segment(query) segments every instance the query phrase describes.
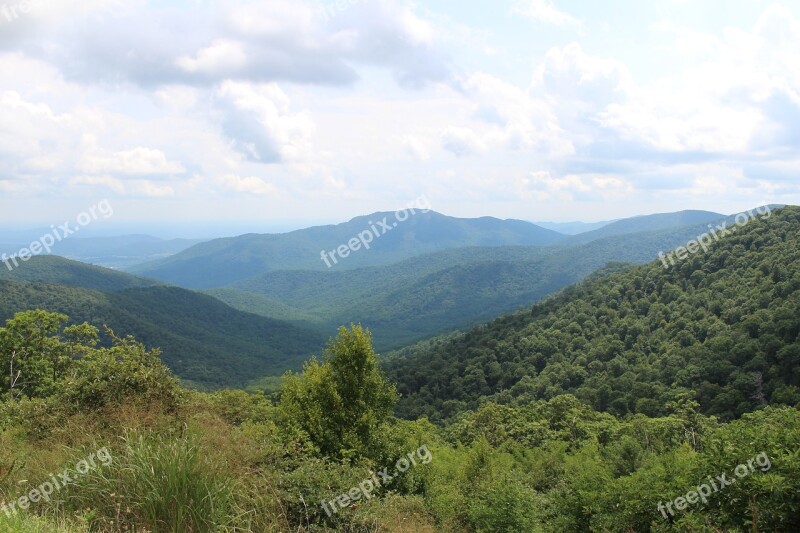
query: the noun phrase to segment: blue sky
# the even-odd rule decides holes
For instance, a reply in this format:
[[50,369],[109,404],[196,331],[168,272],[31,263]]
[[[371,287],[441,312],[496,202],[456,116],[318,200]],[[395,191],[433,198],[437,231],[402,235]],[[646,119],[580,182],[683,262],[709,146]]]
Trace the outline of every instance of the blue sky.
[[800,9],[797,4],[747,0],[576,1],[572,0],[457,1],[349,0],[261,0],[257,2],[159,2],[108,0],[32,0],[25,13],[17,0],[0,0],[0,183],[0,225],[47,224],[69,218],[105,198],[114,205],[114,223],[207,221],[244,228],[342,221],[361,214],[400,208],[424,194],[435,210],[455,216],[492,216],[533,220],[599,220],[692,208],[731,212],[767,203],[800,203]]

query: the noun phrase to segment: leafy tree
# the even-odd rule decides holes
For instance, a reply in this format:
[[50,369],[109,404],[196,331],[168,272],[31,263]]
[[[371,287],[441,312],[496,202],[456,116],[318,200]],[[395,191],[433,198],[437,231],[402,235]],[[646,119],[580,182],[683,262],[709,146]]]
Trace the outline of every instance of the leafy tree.
[[367,454],[376,443],[381,425],[387,421],[397,400],[397,391],[386,379],[379,368],[370,333],[359,325],[351,325],[350,329],[343,327],[339,329],[338,336],[329,343],[321,363],[314,359],[307,363],[301,375],[289,374],[281,391],[280,410],[288,422],[301,428],[322,453],[334,457],[349,457]]
[[53,393],[57,382],[73,365],[74,361],[97,343],[97,329],[87,324],[62,328],[67,319],[65,315],[39,310],[33,310],[19,313],[7,321],[5,327],[0,328],[0,367],[2,371],[0,382],[10,397],[42,397]]
[[98,348],[98,329],[86,323],[64,327],[68,319],[65,315],[38,310],[17,313],[0,331],[0,365],[2,372],[0,382],[10,399],[29,398],[55,399],[61,406],[78,409],[97,408],[110,404],[119,405],[127,401],[141,400],[162,402],[167,409],[173,409],[178,399],[178,383],[168,368],[161,363],[159,350],[148,350],[131,337],[119,338],[109,329],[112,348]]

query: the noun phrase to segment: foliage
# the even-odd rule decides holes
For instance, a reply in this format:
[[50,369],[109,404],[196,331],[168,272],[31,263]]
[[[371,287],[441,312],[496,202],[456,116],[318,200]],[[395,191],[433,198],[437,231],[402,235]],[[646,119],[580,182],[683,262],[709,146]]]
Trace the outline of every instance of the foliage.
[[301,376],[289,375],[281,390],[281,398],[279,408],[287,423],[299,427],[323,454],[336,457],[364,456],[376,443],[377,433],[391,413],[397,398],[395,388],[387,382],[378,367],[377,357],[372,347],[372,339],[370,333],[359,325],[352,325],[350,329],[342,327],[337,337],[329,343],[321,363],[313,359],[305,366]]
[[[301,375],[289,374],[278,396],[232,389],[209,393],[181,389],[155,351],[131,337],[98,338],[98,329],[87,323],[69,326],[65,315],[36,310],[13,315],[0,330],[0,357],[5,395],[0,398],[0,503],[17,501],[44,481],[104,446],[111,451],[112,463],[90,471],[18,515],[7,516],[0,509],[0,530],[13,533],[228,532],[470,533],[475,532],[570,532],[769,531],[788,533],[800,530],[800,411],[797,407],[798,268],[797,240],[800,210],[786,209],[765,224],[757,223],[669,273],[650,266],[621,273],[603,274],[532,309],[463,334],[430,341],[415,355],[397,354],[386,363],[405,390],[417,387],[402,408],[435,414],[437,425],[422,417],[412,421],[390,416],[398,393],[379,367],[369,331],[361,326],[342,327],[319,361],[312,358]],[[698,502],[668,515],[659,509],[722,473],[737,480]],[[322,505],[355,488],[384,468],[395,475],[369,494],[328,515]],[[401,473],[393,468],[399,460],[424,445],[432,460]],[[758,466],[738,477],[737,469],[758,457]],[[21,377],[11,386],[11,353]]]
[[702,412],[729,420],[768,404],[800,405],[800,208],[786,207],[766,219],[754,220],[718,242],[706,253],[700,251],[668,270],[660,262],[593,279],[568,289],[527,310],[510,315],[442,342],[428,342],[386,362],[387,373],[403,394],[396,413],[407,418],[427,416],[436,421],[450,420],[460,411],[477,408],[488,397],[500,403],[525,403],[571,393],[599,410],[621,416],[632,412],[659,417],[669,413],[668,404],[687,397],[698,402]]
[[[328,269],[320,256],[320,250],[329,250],[352,239],[386,217],[389,223],[396,218],[394,213],[385,212],[359,217],[340,225],[315,227],[282,234],[248,234],[233,238],[217,239],[199,244],[171,257],[134,268],[133,272],[188,288],[205,288],[220,287],[267,272],[280,270],[323,271]],[[389,264],[425,253],[444,249],[477,246],[520,245],[542,245],[555,243],[564,239],[563,235],[526,222],[511,220],[504,221],[487,217],[478,219],[459,219],[418,209],[392,231],[373,240],[368,253],[354,253],[331,268],[338,270]]]
[[146,350],[145,346],[131,337],[119,338],[110,332],[114,346],[109,349],[92,350],[82,356],[59,384],[59,395],[62,400],[81,409],[103,407],[109,405],[118,405],[135,398],[144,403],[155,403],[173,408],[179,400],[177,382],[168,368],[161,363],[159,350]]
[[[149,345],[160,347],[164,362],[187,384],[202,388],[214,388],[241,385],[259,375],[280,375],[288,369],[299,369],[309,354],[325,344],[321,334],[286,323],[238,311],[208,296],[179,288],[158,286],[103,292],[83,288],[32,282],[0,281],[0,320],[11,318],[17,312],[32,309],[41,309],[67,315],[77,323],[86,322],[99,329],[107,325],[123,337],[130,335]],[[111,341],[103,341],[107,347]]]
[[130,530],[145,528],[156,533],[187,533],[197,531],[212,531],[219,528],[235,525],[238,517],[234,499],[234,480],[207,456],[191,438],[181,435],[150,435],[131,432],[123,437],[121,445],[112,449],[113,461],[108,465],[76,478],[75,482],[62,492],[66,511],[87,511],[91,528],[95,530],[115,527]]

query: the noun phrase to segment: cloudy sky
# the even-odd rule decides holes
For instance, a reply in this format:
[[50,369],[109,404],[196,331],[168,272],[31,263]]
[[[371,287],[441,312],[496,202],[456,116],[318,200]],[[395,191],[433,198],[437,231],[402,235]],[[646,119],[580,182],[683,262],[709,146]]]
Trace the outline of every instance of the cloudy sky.
[[106,198],[113,204],[116,221],[297,222],[343,221],[360,214],[399,208],[424,194],[436,211],[456,216],[493,216],[534,220],[595,220],[692,208],[731,212],[769,202],[800,203],[800,8],[797,2],[776,3],[757,0],[429,0],[262,0],[256,1],[0,0],[0,223],[57,223]]

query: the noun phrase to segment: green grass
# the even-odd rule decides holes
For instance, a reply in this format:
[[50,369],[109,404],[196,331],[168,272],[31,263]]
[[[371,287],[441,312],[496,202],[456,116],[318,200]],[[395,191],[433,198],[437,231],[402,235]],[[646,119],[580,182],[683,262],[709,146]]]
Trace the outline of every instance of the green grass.
[[203,531],[218,531],[235,525],[237,515],[232,478],[202,452],[198,444],[188,437],[156,435],[130,432],[123,437],[124,445],[112,450],[114,462],[77,480],[65,499],[67,508],[73,510],[92,509],[89,519],[93,529],[107,530],[115,524],[119,527],[128,526],[130,531],[143,526],[153,532],[185,533]]
[[0,530],[4,533],[84,533],[89,531],[86,527],[82,526],[60,524],[41,518],[25,514],[20,514],[14,515],[10,518],[4,513],[0,513]]

